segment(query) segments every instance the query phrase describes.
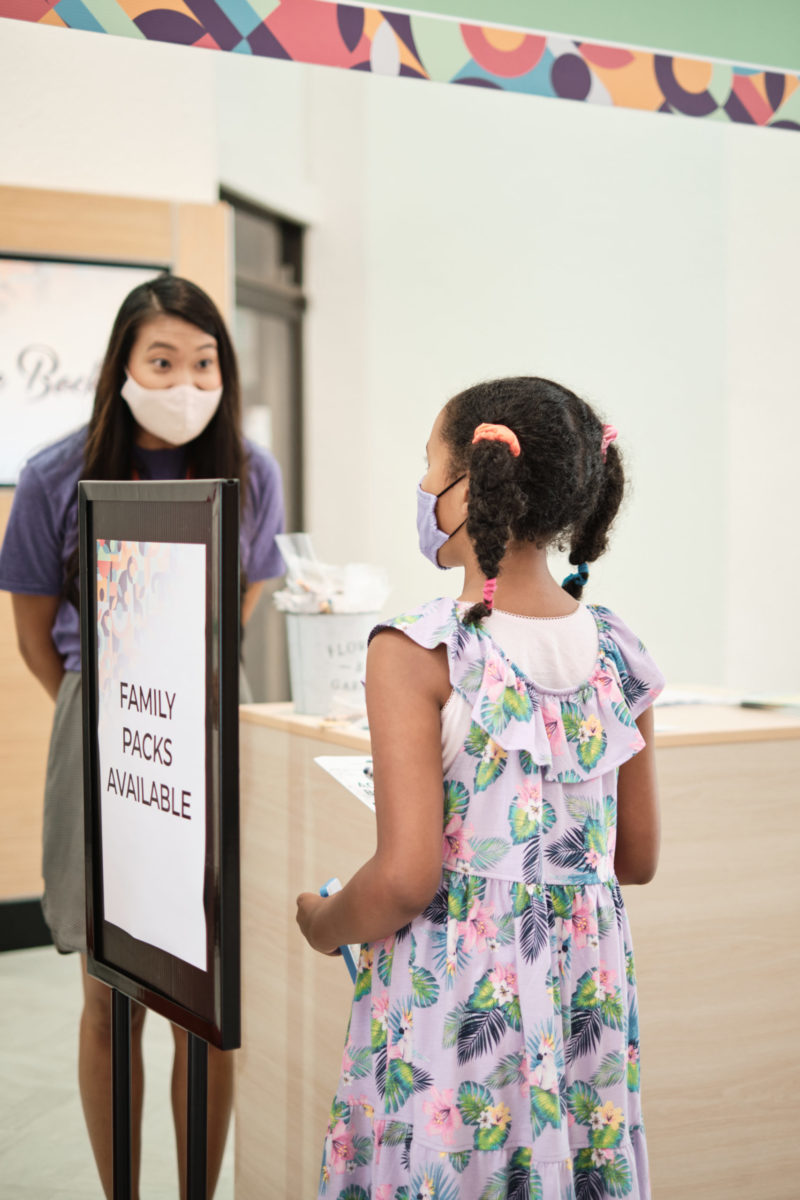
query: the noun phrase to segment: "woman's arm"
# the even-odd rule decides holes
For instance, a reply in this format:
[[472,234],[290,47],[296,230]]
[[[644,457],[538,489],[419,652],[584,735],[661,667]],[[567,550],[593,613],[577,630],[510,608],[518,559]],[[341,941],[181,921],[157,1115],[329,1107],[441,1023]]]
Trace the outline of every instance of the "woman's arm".
[[441,878],[443,822],[443,785],[441,739],[441,708],[450,690],[445,648],[427,651],[398,631],[389,630],[373,639],[367,655],[366,693],[374,772],[377,831],[377,850],[341,891],[326,900],[310,892],[298,896],[297,923],[313,948],[328,953],[344,943],[377,941],[393,934],[421,912],[434,896]]
[[25,664],[55,701],[64,673],[63,661],[52,640],[52,629],[60,601],[60,597],[22,594],[12,594],[12,606],[19,649]]
[[645,884],[653,878],[657,866],[660,841],[660,821],[655,766],[653,707],[644,711],[637,720],[637,727],[647,743],[643,749],[620,767],[618,781],[617,808],[617,839],[615,853],[615,870],[620,884]]

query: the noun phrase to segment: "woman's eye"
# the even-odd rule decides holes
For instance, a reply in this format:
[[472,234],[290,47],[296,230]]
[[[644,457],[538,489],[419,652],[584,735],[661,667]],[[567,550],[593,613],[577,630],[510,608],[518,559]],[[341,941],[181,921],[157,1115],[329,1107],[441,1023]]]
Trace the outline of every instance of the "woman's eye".
[[208,369],[213,366],[213,360],[209,359],[204,359],[199,362],[198,365],[199,368],[204,370]]
[[151,365],[152,365],[159,369],[169,369],[170,365],[169,361],[163,358],[158,358],[151,360]]

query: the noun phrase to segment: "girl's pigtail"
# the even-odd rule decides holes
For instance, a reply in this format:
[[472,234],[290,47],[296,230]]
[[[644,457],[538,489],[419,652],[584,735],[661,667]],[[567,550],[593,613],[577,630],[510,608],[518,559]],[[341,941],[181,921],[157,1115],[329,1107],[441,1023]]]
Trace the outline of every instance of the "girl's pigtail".
[[487,578],[487,586],[484,590],[484,599],[472,606],[463,617],[463,623],[477,625],[492,612],[493,584],[500,572],[500,565],[510,538],[513,524],[524,514],[526,506],[525,497],[516,480],[516,460],[507,444],[503,441],[481,440],[473,445],[469,465],[469,481],[467,533],[473,544],[481,571]]
[[562,587],[577,600],[581,599],[584,585],[588,580],[588,564],[597,560],[607,549],[609,532],[620,506],[624,489],[624,474],[621,456],[616,444],[607,445],[601,485],[594,508],[574,532],[571,544],[569,561],[577,570],[563,581]]

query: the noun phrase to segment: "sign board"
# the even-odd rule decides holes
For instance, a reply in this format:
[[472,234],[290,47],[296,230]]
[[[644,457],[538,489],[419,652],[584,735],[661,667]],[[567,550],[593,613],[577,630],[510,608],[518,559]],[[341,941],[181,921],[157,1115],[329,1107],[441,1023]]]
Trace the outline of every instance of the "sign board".
[[125,297],[134,287],[151,279],[164,268],[114,263],[93,263],[0,256],[0,419],[4,433],[0,443],[0,484],[16,484],[22,464],[37,450],[85,424],[91,414],[98,374],[116,313]]
[[239,614],[238,483],[205,480],[173,482],[84,482],[79,485],[86,840],[88,972],[224,1050],[239,1045],[238,716]]

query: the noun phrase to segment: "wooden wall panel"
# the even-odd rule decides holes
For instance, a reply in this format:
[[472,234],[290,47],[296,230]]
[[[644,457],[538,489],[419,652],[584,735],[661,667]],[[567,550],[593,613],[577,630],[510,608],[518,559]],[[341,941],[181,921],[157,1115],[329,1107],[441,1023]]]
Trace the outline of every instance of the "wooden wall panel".
[[[0,900],[41,895],[41,835],[45,766],[54,703],[24,665],[17,647],[9,593],[0,591]],[[0,488],[0,543],[4,533],[14,489]]]

